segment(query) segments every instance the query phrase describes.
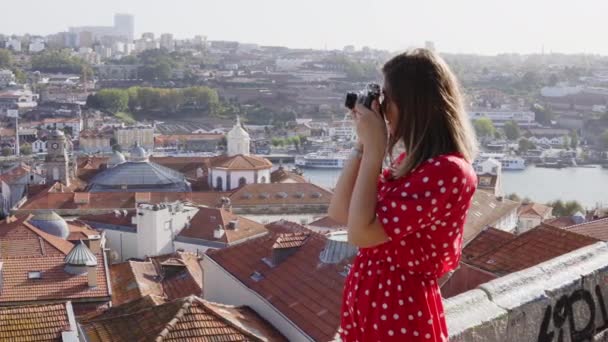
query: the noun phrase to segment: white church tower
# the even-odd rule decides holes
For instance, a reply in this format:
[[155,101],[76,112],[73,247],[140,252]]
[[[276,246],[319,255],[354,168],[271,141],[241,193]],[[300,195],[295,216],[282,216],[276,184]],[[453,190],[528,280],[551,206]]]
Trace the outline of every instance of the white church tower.
[[245,131],[241,125],[239,116],[237,116],[237,121],[235,125],[227,134],[227,152],[228,156],[234,156],[240,154],[245,155],[249,155],[250,147],[250,138],[249,134]]

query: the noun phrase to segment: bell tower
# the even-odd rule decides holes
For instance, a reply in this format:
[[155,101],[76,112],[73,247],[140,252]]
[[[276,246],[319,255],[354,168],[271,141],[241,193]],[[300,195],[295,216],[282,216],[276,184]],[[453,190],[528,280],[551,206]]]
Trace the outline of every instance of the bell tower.
[[53,130],[47,141],[47,156],[45,161],[46,177],[46,183],[51,184],[57,181],[61,182],[68,187],[70,184],[69,159],[67,155],[67,144],[65,134],[59,130]]

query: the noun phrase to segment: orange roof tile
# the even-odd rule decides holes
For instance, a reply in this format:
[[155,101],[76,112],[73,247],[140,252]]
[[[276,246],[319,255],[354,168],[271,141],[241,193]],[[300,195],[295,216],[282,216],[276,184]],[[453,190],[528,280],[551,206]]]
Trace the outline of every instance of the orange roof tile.
[[290,182],[301,183],[307,183],[306,179],[302,176],[291,171],[286,170],[282,167],[280,167],[276,170],[272,172],[271,171],[270,180],[271,183],[286,183]]
[[72,331],[76,331],[77,327],[70,325],[75,322],[70,323],[70,315],[74,315],[70,303],[61,303],[59,304],[49,304],[25,306],[13,307],[0,307],[0,340],[5,341],[24,341],[53,342],[62,340],[62,332]]
[[465,245],[476,236],[481,231],[488,226],[496,224],[500,219],[508,215],[519,207],[519,203],[503,198],[499,198],[489,192],[481,191],[476,191],[472,200],[465,223],[463,238],[463,242]]
[[517,235],[491,227],[488,227],[481,232],[463,248],[462,255],[463,261],[469,260],[491,251],[495,250],[516,237]]
[[151,340],[164,341],[182,341],[186,340],[207,341],[285,341],[284,337],[251,310],[211,303],[194,296],[183,298],[161,305],[145,308],[122,316],[106,317],[101,315],[83,324],[84,330],[91,342],[102,341],[147,341]]
[[317,185],[310,183],[266,183],[264,184],[248,184],[238,189],[229,196],[231,200],[232,205],[237,207],[244,206],[275,205],[292,204],[300,204],[329,205],[333,193]]
[[145,261],[129,261],[117,264],[111,265],[111,275],[113,304],[118,305],[130,302],[146,296],[151,295],[167,300],[171,300],[191,295],[198,295],[202,293],[202,279],[203,275],[198,256],[194,254],[185,252],[177,252],[177,253],[150,258]]
[[[190,226],[182,230],[178,235],[182,237],[192,238],[229,244],[235,243],[242,240],[254,237],[267,232],[266,228],[262,224],[234,214],[230,211],[218,208],[204,207],[200,207],[198,212],[194,216],[190,222]],[[224,231],[223,236],[218,239],[214,238],[214,232],[220,225]],[[231,222],[236,222],[236,228],[231,228]]]
[[335,221],[328,216],[325,216],[308,224],[310,226],[327,228],[336,229],[344,228],[347,226],[344,224],[342,224]]
[[499,277],[491,273],[463,263],[460,263],[459,267],[454,272],[441,286],[441,293],[443,298],[449,298],[459,294],[476,288],[480,285],[496,278]]
[[[3,283],[0,303],[7,303],[42,300],[73,299],[105,297],[109,297],[106,271],[104,262],[99,262],[97,269],[97,287],[91,289],[88,285],[87,275],[72,275],[64,271],[64,258],[70,252],[74,245],[70,242],[42,231],[28,222],[30,216],[21,216],[3,221],[0,225],[0,260],[3,264]],[[29,279],[28,272],[41,272],[41,279]],[[104,260],[105,256],[101,253],[97,253],[97,260]],[[89,228],[81,227],[77,229],[83,231]],[[70,228],[76,229],[73,224]]]
[[529,203],[527,204],[522,204],[518,210],[518,215],[525,217],[539,217],[543,219],[547,216],[552,209],[552,207],[537,203]]
[[215,168],[233,170],[252,170],[269,169],[272,167],[272,163],[265,158],[260,157],[252,155],[244,155],[240,154],[233,156],[220,156],[214,157],[211,161],[211,167]]
[[566,230],[593,238],[604,241],[608,241],[608,218],[605,218],[581,224],[569,226],[565,228]]
[[[345,260],[338,264],[323,264],[319,259],[319,255],[325,247],[327,240],[325,236],[311,231],[298,224],[283,221],[267,225],[270,234],[222,249],[207,252],[207,256],[251,290],[257,293],[315,340],[324,341],[332,340],[339,326],[342,292],[345,279],[341,274],[346,264],[352,260]],[[297,251],[280,263],[271,267],[261,259],[271,256],[272,247],[281,233],[307,232],[311,235]],[[258,272],[262,278],[252,279],[253,272]]]
[[568,231],[564,229],[550,226],[545,224],[540,225],[514,238],[495,249],[491,250],[472,259],[467,260],[466,263],[497,275],[501,276],[530,267],[585,246],[592,244],[600,240]]

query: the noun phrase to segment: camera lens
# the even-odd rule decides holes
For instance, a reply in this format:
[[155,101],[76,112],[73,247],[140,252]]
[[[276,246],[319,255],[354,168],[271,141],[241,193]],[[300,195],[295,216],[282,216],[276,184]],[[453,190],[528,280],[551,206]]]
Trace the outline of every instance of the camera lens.
[[357,99],[357,94],[352,92],[350,92],[346,94],[345,106],[350,109],[354,109]]

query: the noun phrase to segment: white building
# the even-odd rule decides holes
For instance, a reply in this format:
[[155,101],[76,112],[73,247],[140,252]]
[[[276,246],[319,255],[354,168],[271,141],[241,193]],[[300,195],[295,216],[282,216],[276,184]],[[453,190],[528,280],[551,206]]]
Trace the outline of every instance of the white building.
[[10,50],[12,50],[16,52],[21,52],[22,47],[21,46],[21,41],[17,39],[10,39],[6,44],[6,48]]
[[344,140],[348,141],[356,137],[356,128],[352,120],[341,120],[335,122],[331,124],[328,130],[329,136],[336,139],[340,140]]
[[45,44],[43,40],[41,39],[35,39],[34,41],[29,44],[29,52],[32,53],[37,53],[43,51],[45,48]]
[[540,225],[544,221],[549,219],[553,217],[552,212],[553,208],[548,206],[536,203],[531,203],[527,204],[524,204],[519,208],[518,213],[518,222],[517,229],[518,235],[525,232]]
[[2,69],[1,71],[0,69],[0,88],[6,87],[10,84],[15,82],[15,77],[14,73],[10,70],[6,69]]
[[32,143],[32,153],[39,154],[43,154],[47,153],[47,145],[46,141],[43,141],[39,139],[38,139]]
[[471,120],[476,120],[482,118],[488,118],[492,121],[495,126],[504,126],[505,123],[509,121],[514,121],[520,126],[532,126],[536,125],[535,118],[535,113],[531,111],[523,110],[495,109],[497,110],[481,109],[474,109],[469,112],[469,116]]
[[119,211],[109,214],[83,216],[79,219],[98,229],[104,230],[107,241],[107,246],[111,251],[113,260],[118,262],[134,258],[144,259],[149,257],[173,253],[179,249],[189,252],[201,254],[210,249],[221,249],[264,234],[267,232],[263,225],[254,221],[232,214],[229,204],[223,208],[217,208],[193,206],[180,202],[154,204],[142,203],[150,200],[143,193],[135,199],[140,201],[135,212]]
[[228,158],[222,157],[213,160],[210,168],[208,181],[212,188],[218,191],[230,191],[247,184],[270,183],[270,172],[273,164],[265,158],[250,155],[250,142],[251,138],[241,125],[238,115],[236,125],[226,134],[227,142],[227,154]]

